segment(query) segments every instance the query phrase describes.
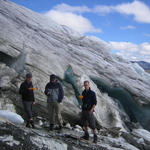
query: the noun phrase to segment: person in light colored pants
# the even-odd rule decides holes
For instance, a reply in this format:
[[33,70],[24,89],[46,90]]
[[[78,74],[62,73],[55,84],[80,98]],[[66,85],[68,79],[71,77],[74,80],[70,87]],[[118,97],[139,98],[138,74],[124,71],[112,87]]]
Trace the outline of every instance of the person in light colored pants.
[[63,123],[61,115],[61,107],[60,103],[62,102],[64,96],[64,92],[62,87],[60,83],[56,80],[56,76],[53,74],[51,75],[50,76],[50,81],[45,87],[45,94],[47,97],[47,107],[49,115],[50,129],[51,130],[53,130],[53,128],[55,124],[55,116],[58,122],[59,126],[58,130],[59,129],[61,129],[63,125]]
[[53,125],[55,124],[55,119],[56,119],[59,125],[59,126],[63,126],[63,122],[61,114],[61,104],[56,102],[48,102],[47,105],[48,112],[50,124],[54,124]]

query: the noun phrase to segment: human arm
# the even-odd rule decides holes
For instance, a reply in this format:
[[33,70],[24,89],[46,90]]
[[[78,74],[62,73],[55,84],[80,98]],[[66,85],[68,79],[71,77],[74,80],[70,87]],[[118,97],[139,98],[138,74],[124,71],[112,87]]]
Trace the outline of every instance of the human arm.
[[64,95],[64,91],[61,84],[59,84],[59,93],[58,102],[61,103],[63,99]]
[[96,105],[94,104],[91,109],[88,113],[91,114],[94,110]]
[[31,94],[32,92],[33,102],[32,104],[34,105],[35,103],[35,98],[34,94],[33,85],[31,81],[28,89]]
[[48,83],[45,87],[45,91],[44,92],[47,97],[50,93],[49,90],[48,86],[49,88],[49,84]]
[[94,111],[96,104],[97,106],[97,101],[95,92],[93,92],[92,95],[92,107],[89,111],[88,113],[90,114]]
[[28,89],[27,88],[23,82],[20,86],[19,90],[19,94],[22,95],[26,94]]

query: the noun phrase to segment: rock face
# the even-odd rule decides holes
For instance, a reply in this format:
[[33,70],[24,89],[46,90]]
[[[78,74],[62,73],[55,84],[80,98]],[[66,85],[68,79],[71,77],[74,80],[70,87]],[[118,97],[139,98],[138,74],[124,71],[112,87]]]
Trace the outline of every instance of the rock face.
[[[149,129],[149,107],[144,107],[143,105],[150,105],[150,85],[145,78],[141,77],[132,66],[132,64],[120,58],[114,58],[109,52],[109,47],[107,43],[94,37],[83,36],[73,31],[67,27],[59,25],[42,15],[20,6],[6,0],[1,0],[0,3],[0,77],[0,88],[1,109],[10,109],[7,105],[11,105],[11,110],[16,111],[20,114],[23,115],[21,100],[18,94],[18,91],[20,84],[24,79],[26,73],[32,72],[34,85],[37,89],[35,95],[37,103],[35,107],[35,113],[46,117],[47,112],[45,108],[46,104],[46,98],[44,95],[44,89],[47,82],[49,82],[49,75],[52,73],[56,74],[58,78],[63,85],[65,91],[65,95],[62,112],[64,120],[73,124],[79,123],[80,102],[77,97],[83,89],[82,86],[84,80],[89,80],[91,84],[91,88],[96,92],[98,103],[95,111],[95,115],[98,123],[106,127],[121,127],[122,130],[126,130],[126,126],[123,121],[129,121],[130,123],[131,116],[135,118],[135,120],[141,123],[144,128]],[[125,93],[121,95],[122,98],[129,94],[128,104],[124,104],[125,99],[119,103],[124,106],[125,113],[118,107],[118,103],[112,99],[116,99],[121,100],[115,94],[121,91],[112,91],[115,86],[123,89],[127,94]],[[105,89],[106,81],[109,90],[101,90],[101,88]],[[132,107],[127,110],[129,103],[133,103]]]

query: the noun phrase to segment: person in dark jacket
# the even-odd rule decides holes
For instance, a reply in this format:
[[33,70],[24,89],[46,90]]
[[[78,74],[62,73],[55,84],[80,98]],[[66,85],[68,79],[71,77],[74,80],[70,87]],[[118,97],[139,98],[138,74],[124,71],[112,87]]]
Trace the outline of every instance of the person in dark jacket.
[[80,137],[87,140],[89,140],[88,126],[88,124],[90,128],[93,129],[94,136],[94,140],[92,141],[95,143],[97,142],[97,138],[96,129],[95,118],[93,114],[94,110],[95,107],[97,103],[96,96],[95,92],[91,90],[89,83],[89,81],[84,81],[84,85],[85,89],[82,93],[82,104],[83,102],[82,107],[82,124],[85,129],[85,131],[84,136]]
[[36,104],[35,103],[35,101],[33,89],[32,78],[32,74],[28,73],[27,75],[26,73],[26,79],[21,85],[19,90],[19,94],[23,95],[22,96],[22,98],[23,106],[27,116],[27,122],[26,127],[29,127],[30,129],[31,125],[33,129],[34,128],[34,124],[32,116],[32,105]]
[[50,82],[46,85],[45,90],[45,94],[47,97],[47,107],[49,115],[50,129],[51,130],[53,130],[55,122],[55,115],[58,122],[59,126],[58,130],[59,129],[60,131],[63,125],[63,122],[61,114],[61,107],[60,103],[62,102],[64,96],[64,92],[62,87],[60,83],[56,80],[56,76],[54,74],[50,75]]

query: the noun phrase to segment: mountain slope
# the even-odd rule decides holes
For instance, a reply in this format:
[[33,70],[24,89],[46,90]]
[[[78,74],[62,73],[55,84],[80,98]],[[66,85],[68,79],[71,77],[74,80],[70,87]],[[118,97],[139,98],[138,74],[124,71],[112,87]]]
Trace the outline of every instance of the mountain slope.
[[150,71],[150,63],[143,61],[132,61],[134,64],[136,62],[137,63],[146,71]]

